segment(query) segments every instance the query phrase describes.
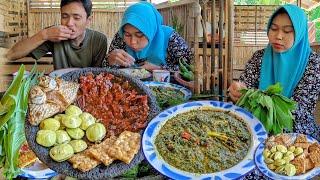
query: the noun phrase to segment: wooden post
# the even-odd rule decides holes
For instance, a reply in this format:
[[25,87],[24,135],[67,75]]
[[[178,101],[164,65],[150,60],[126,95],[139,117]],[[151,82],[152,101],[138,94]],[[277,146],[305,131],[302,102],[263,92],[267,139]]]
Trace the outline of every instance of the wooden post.
[[200,21],[200,6],[198,2],[194,2],[192,6],[192,16],[194,19],[194,45],[195,63],[194,61],[195,69],[194,86],[194,93],[196,94],[200,94],[200,89],[199,74],[201,69],[199,68],[200,66],[199,48],[198,31],[198,24]]
[[[228,23],[228,41],[227,60],[228,64],[227,69],[228,70],[227,77],[228,75],[227,84],[227,88],[229,87],[233,79],[233,47],[234,29],[234,7],[233,0],[228,0],[227,9],[228,14],[228,18],[227,18],[229,22]],[[226,92],[225,93],[227,96]]]
[[202,42],[203,40],[202,47],[203,53],[202,57],[203,65],[203,91],[201,92],[207,93],[207,92],[210,88],[210,73],[207,71],[211,69],[208,68],[209,65],[207,61],[207,38],[206,40],[207,34],[206,27],[207,17],[207,13],[206,2],[204,2],[201,7],[202,9],[201,16],[202,14],[202,22],[201,20],[203,31],[203,37]]
[[215,93],[216,87],[216,76],[215,61],[216,57],[215,52],[215,45],[216,41],[215,37],[216,33],[216,5],[215,1],[217,0],[212,0],[211,9],[211,91],[214,95],[216,92]]
[[219,82],[219,100],[222,101],[223,91],[223,69],[222,65],[223,61],[223,32],[224,32],[223,28],[224,18],[223,19],[224,0],[220,0],[219,3],[219,57],[218,62],[219,70],[218,69],[219,76],[218,74]]

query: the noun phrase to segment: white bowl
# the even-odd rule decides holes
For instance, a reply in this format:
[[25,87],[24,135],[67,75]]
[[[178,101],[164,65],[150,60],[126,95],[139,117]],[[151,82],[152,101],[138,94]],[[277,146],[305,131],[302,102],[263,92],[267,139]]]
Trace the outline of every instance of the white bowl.
[[[170,108],[162,112],[155,117],[148,125],[144,132],[142,140],[142,147],[146,158],[151,165],[161,173],[173,179],[216,179],[221,180],[232,179],[236,179],[243,176],[255,168],[254,159],[254,152],[258,145],[262,142],[264,142],[267,137],[267,133],[262,125],[259,120],[255,118],[252,114],[245,110],[239,107],[232,104],[223,102],[215,101],[195,101],[186,103],[176,106]],[[158,152],[154,143],[157,135],[164,124],[170,119],[178,114],[190,111],[191,110],[200,108],[202,107],[211,107],[217,109],[230,111],[237,115],[241,117],[247,125],[249,130],[251,133],[251,146],[246,156],[239,163],[228,169],[217,172],[205,174],[192,173],[181,170],[174,167],[165,162]]]

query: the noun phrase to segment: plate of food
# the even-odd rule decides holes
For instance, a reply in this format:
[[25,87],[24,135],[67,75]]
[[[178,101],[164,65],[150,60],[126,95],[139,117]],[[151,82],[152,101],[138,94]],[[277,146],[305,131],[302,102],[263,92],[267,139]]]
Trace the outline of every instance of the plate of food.
[[49,74],[50,77],[59,77],[66,73],[68,73],[68,72],[80,69],[81,68],[63,68],[65,69],[61,69],[55,70],[50,73]]
[[18,163],[19,161],[18,167],[21,168],[22,173],[19,176],[27,178],[33,178],[31,179],[39,178],[43,179],[48,178],[50,178],[57,175],[57,173],[50,169],[38,159],[34,153],[30,149],[26,141],[21,147],[19,151],[19,156]]
[[286,133],[273,136],[269,137],[267,140],[259,145],[255,153],[255,162],[259,170],[266,176],[273,179],[286,180],[293,180],[291,179],[299,180],[310,179],[315,176],[320,174],[320,147],[319,142],[315,139],[309,136],[303,134],[293,133]]
[[148,125],[143,135],[142,142],[143,151],[146,158],[153,167],[163,174],[173,179],[210,179],[213,177],[216,179],[236,179],[251,171],[255,166],[253,159],[254,152],[257,146],[267,138],[267,133],[261,123],[251,114],[245,110],[229,103],[214,101],[193,101],[169,108],[157,115]]
[[137,67],[138,68],[126,68],[118,69],[121,71],[135,78],[142,79],[146,79],[152,77],[152,73],[151,73],[147,70],[146,69]]
[[160,107],[162,107],[166,108],[170,106],[180,104],[186,101],[191,98],[192,94],[192,92],[188,89],[182,86],[176,84],[165,82],[146,81],[142,82],[148,87],[149,87],[156,98],[158,103]]
[[30,89],[27,120],[25,126],[26,136],[30,148],[42,162],[55,172],[80,179],[107,179],[120,175],[129,169],[141,162],[144,158],[141,146],[141,134],[147,124],[159,111],[156,101],[150,90],[140,81],[120,71],[102,68],[85,68],[67,73],[58,78],[53,78],[46,76],[39,78],[39,83]]

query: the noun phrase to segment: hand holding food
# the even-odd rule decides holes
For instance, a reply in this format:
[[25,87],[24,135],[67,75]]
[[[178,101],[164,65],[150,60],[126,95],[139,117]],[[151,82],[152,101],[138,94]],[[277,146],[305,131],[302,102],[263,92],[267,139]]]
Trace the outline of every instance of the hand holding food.
[[194,67],[193,65],[189,65],[184,59],[179,59],[179,64],[180,74],[182,77],[184,79],[188,81],[193,81],[194,77]]
[[240,98],[243,95],[240,92],[240,90],[246,88],[246,85],[245,84],[241,82],[233,81],[229,87],[228,89],[229,91],[229,95],[231,99],[233,102],[237,102]]
[[59,26],[54,26],[47,28],[40,32],[42,35],[44,40],[48,40],[53,42],[57,42],[65,40],[72,39],[74,32],[66,26],[61,25]]
[[107,58],[109,63],[109,65],[118,65],[126,67],[132,66],[134,64],[135,60],[132,56],[123,50],[121,49],[116,49],[109,53]]

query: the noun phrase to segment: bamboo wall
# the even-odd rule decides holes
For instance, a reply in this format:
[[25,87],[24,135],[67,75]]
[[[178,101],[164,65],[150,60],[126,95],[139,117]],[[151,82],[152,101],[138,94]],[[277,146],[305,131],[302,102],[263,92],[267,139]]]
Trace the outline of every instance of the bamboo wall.
[[[118,30],[120,23],[124,10],[123,8],[108,10],[110,9],[104,9],[94,8],[92,15],[92,22],[90,28],[104,33],[108,38],[110,42],[114,35]],[[178,3],[174,3],[170,6],[166,5],[157,7],[163,16],[164,20],[164,24],[172,25],[172,19],[174,14],[178,17],[178,21],[184,25],[182,36],[187,39],[193,32],[193,27],[187,24],[193,24],[193,21],[190,17],[189,11],[191,7],[193,0],[188,0]],[[60,24],[60,12],[58,8],[52,9],[43,9],[31,8],[28,14],[28,28],[29,36],[31,36],[42,29],[49,26],[53,25]]]
[[10,46],[23,38],[27,37],[27,5],[25,0],[0,0],[0,47]]
[[[107,39],[111,41],[111,39],[117,31],[119,26],[120,21],[123,13],[123,10],[105,10],[95,9],[92,14],[92,19],[90,27],[91,28],[98,31],[103,32],[109,38]],[[49,26],[54,25],[60,24],[60,13],[59,9],[54,9],[46,10],[46,12],[40,9],[31,9],[28,16],[28,22],[29,20],[28,28],[29,36],[31,36],[39,31],[44,28]]]

